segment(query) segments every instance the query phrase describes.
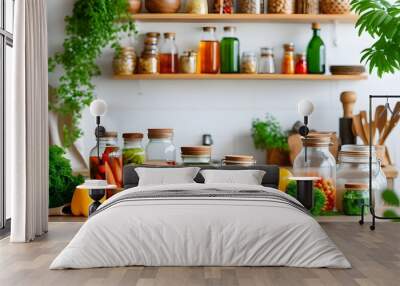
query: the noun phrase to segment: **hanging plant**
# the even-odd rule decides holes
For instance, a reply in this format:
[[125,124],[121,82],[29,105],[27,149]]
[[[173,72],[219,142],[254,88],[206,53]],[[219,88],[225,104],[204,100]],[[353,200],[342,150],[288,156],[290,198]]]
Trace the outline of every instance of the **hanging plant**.
[[49,58],[49,72],[54,72],[57,66],[61,66],[63,70],[58,83],[55,99],[49,106],[50,109],[68,118],[69,122],[63,126],[64,147],[70,147],[82,134],[79,125],[82,109],[88,106],[93,99],[93,95],[95,86],[92,82],[92,77],[101,75],[101,71],[96,62],[105,47],[110,46],[118,53],[120,49],[119,41],[121,40],[121,33],[127,33],[129,37],[136,33],[135,24],[129,20],[124,22],[117,21],[121,19],[129,19],[128,6],[128,0],[77,0],[74,5],[72,16],[65,17],[66,27],[66,38],[63,44],[63,51],[55,54],[53,57]]

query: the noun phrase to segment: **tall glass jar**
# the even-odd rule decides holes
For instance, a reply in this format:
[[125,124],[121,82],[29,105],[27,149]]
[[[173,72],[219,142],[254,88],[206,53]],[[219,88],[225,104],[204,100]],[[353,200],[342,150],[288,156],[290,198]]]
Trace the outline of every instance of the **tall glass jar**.
[[216,31],[216,27],[203,27],[202,38],[199,45],[199,67],[200,73],[211,74],[215,74],[219,72],[220,68],[220,51],[219,42],[216,37],[215,33]]
[[105,132],[99,140],[99,145],[92,148],[90,152],[89,164],[90,170],[90,175],[91,179],[103,180],[107,180],[108,184],[116,185],[118,189],[123,187],[123,167],[122,156],[119,146],[118,148],[117,132]]
[[145,153],[144,149],[142,145],[143,134],[141,133],[125,133],[123,134],[124,144],[122,153],[123,155],[123,164],[124,166],[129,165],[140,165],[144,163],[145,159]]
[[295,72],[295,67],[294,48],[294,44],[292,43],[287,43],[289,44],[284,44],[284,54],[282,64],[282,73],[285,74],[294,74]]
[[260,58],[259,67],[259,73],[266,74],[274,74],[275,72],[275,61],[273,52],[273,48],[265,47],[266,48],[261,48]]
[[310,133],[307,137],[302,138],[303,144],[303,148],[294,161],[293,165],[293,169],[296,176],[307,177],[318,177],[321,179],[315,182],[315,186],[323,191],[327,199],[323,211],[331,211],[335,210],[336,194],[336,161],[334,157],[330,152],[329,148],[331,143],[331,134],[327,133]]
[[[343,195],[346,189],[344,184],[353,183],[361,183],[369,185],[369,146],[359,145],[343,145],[339,155],[337,173],[337,206],[338,210],[342,210]],[[387,181],[375,152],[375,148],[373,146],[372,159],[372,185],[373,195],[372,199],[376,207],[381,205],[381,194],[387,187]]]
[[176,149],[173,143],[173,129],[164,128],[162,129],[148,129],[148,134],[149,142],[146,148],[146,159],[148,164],[160,165],[176,165]]
[[169,33],[164,33],[164,42],[161,48],[160,53],[160,73],[165,73],[169,74],[174,73],[178,73],[179,65],[179,61],[178,50],[177,46],[175,42],[175,38],[176,34],[171,32],[167,32]]
[[224,29],[224,36],[221,42],[221,73],[240,73],[240,46],[239,39],[235,36],[236,28],[237,27],[227,26]]

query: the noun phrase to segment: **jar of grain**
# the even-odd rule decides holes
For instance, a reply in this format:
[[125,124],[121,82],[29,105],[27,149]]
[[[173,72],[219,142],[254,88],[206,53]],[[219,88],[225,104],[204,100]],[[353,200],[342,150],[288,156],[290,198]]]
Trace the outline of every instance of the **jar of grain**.
[[268,13],[281,14],[293,14],[295,11],[295,0],[269,0],[268,3]]
[[255,53],[251,52],[246,52],[244,53],[243,54],[241,64],[241,71],[242,73],[251,74],[256,74],[257,72],[257,58]]
[[296,14],[319,14],[319,0],[296,0]]
[[208,1],[206,0],[188,0],[186,8],[186,12],[192,14],[199,14],[201,15],[208,14]]
[[137,57],[135,51],[133,47],[122,47],[118,54],[116,53],[113,60],[113,69],[114,75],[129,75],[135,73]]
[[195,74],[197,71],[197,53],[191,50],[184,52],[182,56],[180,58],[180,71],[181,73],[190,74]]
[[147,52],[143,52],[139,62],[139,73],[144,74],[155,74],[159,73],[159,59],[158,52],[154,51],[145,51]]
[[248,14],[261,14],[262,0],[238,0],[237,3],[237,13]]

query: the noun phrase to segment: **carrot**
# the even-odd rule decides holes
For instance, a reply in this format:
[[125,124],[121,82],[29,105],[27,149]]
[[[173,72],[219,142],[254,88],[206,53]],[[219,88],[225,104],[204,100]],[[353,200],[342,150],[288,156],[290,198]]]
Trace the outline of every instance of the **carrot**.
[[117,186],[120,187],[122,186],[122,171],[121,167],[120,160],[119,158],[113,158],[111,163],[112,170],[117,183]]
[[108,162],[106,161],[105,163],[106,177],[108,183],[113,185],[117,185],[117,184],[114,177],[112,170]]

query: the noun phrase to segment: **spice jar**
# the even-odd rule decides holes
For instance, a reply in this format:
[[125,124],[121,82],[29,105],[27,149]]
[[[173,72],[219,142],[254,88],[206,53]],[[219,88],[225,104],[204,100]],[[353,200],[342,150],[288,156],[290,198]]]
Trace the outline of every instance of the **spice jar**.
[[129,165],[139,165],[144,163],[145,159],[145,153],[144,149],[142,145],[143,134],[141,133],[125,133],[123,134],[124,144],[122,153],[123,157],[123,164],[124,166]]
[[167,32],[169,33],[164,33],[164,42],[160,50],[160,73],[167,73],[169,74],[174,73],[178,73],[179,63],[178,49],[176,44],[175,42],[175,38],[176,34],[175,33]]
[[139,73],[144,74],[155,74],[159,73],[159,57],[158,52],[154,51],[146,51],[148,52],[143,52],[139,62]]
[[362,214],[366,214],[368,210],[369,200],[369,195],[368,184],[353,183],[345,184],[345,192],[343,198],[343,211],[345,215],[354,216],[360,215]]
[[197,53],[191,50],[184,52],[180,58],[180,71],[181,73],[190,74],[195,74],[197,71]]
[[[337,178],[337,210],[343,210],[342,204],[343,200],[343,196],[346,190],[345,184],[356,182],[370,185],[369,184],[369,146],[357,145],[343,145],[338,157]],[[382,192],[387,188],[387,180],[382,170],[380,162],[377,157],[375,147],[372,147],[372,187],[373,195],[372,199],[378,207],[382,204],[380,200]]]
[[261,48],[260,58],[259,69],[259,73],[266,74],[271,74],[275,73],[275,61],[273,52],[273,48],[265,47],[267,48]]
[[234,11],[233,4],[233,0],[214,0],[214,7],[213,11],[214,13],[225,14],[232,14]]
[[241,64],[241,71],[242,73],[251,74],[256,74],[257,72],[257,58],[255,53],[251,52],[245,52],[242,57]]
[[146,148],[146,159],[149,164],[160,165],[176,165],[176,149],[173,143],[173,129],[164,128],[162,129],[148,129],[148,136],[149,140],[148,144]]
[[238,0],[237,5],[237,11],[238,13],[249,14],[260,14],[261,12],[261,0]]
[[296,14],[319,14],[319,0],[296,0]]
[[[104,132],[99,139],[99,145],[92,148],[90,152],[89,164],[90,172],[90,178],[98,180],[107,180],[108,184],[115,185],[119,188],[122,188],[123,184],[122,175],[123,177],[123,168],[122,155],[118,146],[117,137],[117,132]],[[108,195],[110,193],[107,191]]]
[[294,161],[293,166],[295,176],[304,177],[319,177],[320,179],[315,182],[315,187],[320,189],[326,195],[326,202],[323,211],[332,211],[335,209],[336,195],[336,161],[334,157],[330,152],[329,147],[331,143],[331,133],[310,133],[307,137],[302,138],[303,148]]
[[293,14],[295,11],[295,0],[268,0],[268,13],[279,14]]
[[295,73],[295,69],[294,50],[294,44],[292,43],[287,43],[289,44],[284,44],[284,54],[282,64],[282,73],[285,74],[293,74]]
[[208,1],[206,0],[188,0],[186,8],[186,12],[192,14],[202,14],[200,15],[208,14]]
[[135,51],[133,47],[122,47],[119,52],[115,54],[113,61],[113,67],[114,75],[129,75],[135,73],[137,57]]
[[295,73],[298,74],[307,74],[307,66],[306,55],[305,53],[301,53],[296,55],[297,61],[296,60]]

